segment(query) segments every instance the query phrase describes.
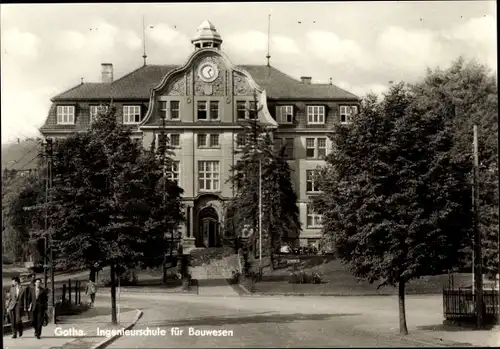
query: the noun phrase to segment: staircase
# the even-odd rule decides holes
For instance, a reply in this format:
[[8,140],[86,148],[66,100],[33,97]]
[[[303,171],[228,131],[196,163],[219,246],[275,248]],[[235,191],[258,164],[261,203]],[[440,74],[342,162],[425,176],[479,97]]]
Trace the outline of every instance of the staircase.
[[204,263],[200,266],[190,267],[190,272],[193,279],[201,280],[216,279],[228,279],[232,277],[234,271],[238,270],[238,264],[237,255],[236,254],[228,256],[219,259],[213,259],[208,262]]

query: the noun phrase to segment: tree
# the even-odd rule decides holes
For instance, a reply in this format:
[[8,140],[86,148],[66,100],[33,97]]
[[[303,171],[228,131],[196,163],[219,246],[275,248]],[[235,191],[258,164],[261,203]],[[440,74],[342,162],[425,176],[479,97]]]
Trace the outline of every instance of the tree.
[[249,120],[243,123],[243,132],[238,135],[239,148],[234,153],[239,157],[236,163],[231,169],[232,176],[228,180],[232,185],[235,192],[234,198],[228,203],[228,219],[226,229],[234,236],[240,236],[241,232],[249,226],[253,228],[254,233],[250,238],[249,242],[254,243],[257,239],[259,207],[259,160],[261,166],[262,182],[261,186],[262,198],[262,210],[263,246],[271,256],[274,251],[284,240],[295,237],[300,229],[300,222],[298,208],[296,204],[297,197],[293,189],[292,183],[291,170],[285,157],[284,149],[274,150],[272,136],[270,129],[258,121],[258,112],[263,106],[259,106],[255,94],[252,108],[248,109]]
[[[129,129],[118,122],[115,113],[115,108],[111,105],[107,111],[101,111],[89,130],[82,133],[77,133],[54,143],[54,156],[52,168],[53,178],[48,207],[51,235],[54,245],[57,249],[66,267],[87,267],[92,269],[95,265],[110,266],[111,278],[112,320],[116,324],[116,294],[115,275],[125,268],[135,266],[139,264],[148,266],[162,262],[163,253],[166,247],[164,233],[175,228],[182,222],[181,199],[182,190],[170,180],[163,186],[163,172],[155,154],[145,151],[140,144],[131,139]],[[167,191],[168,201],[163,205],[163,190]]]
[[28,173],[25,175],[18,174],[16,170],[4,170],[2,177],[2,244],[4,254],[9,260],[14,261],[25,260],[30,255],[36,255],[44,251],[36,251],[38,246],[31,241],[31,236],[34,230],[40,228],[31,224],[33,212],[26,209],[36,204],[37,197],[42,195],[44,187],[40,184],[41,179],[36,172]]
[[323,214],[324,234],[333,236],[338,255],[355,275],[370,282],[383,281],[379,286],[398,286],[400,329],[401,334],[407,334],[405,310],[405,284],[422,276],[439,274],[453,267],[460,256],[460,251],[470,236],[471,218],[470,186],[467,180],[468,169],[461,163],[455,163],[451,157],[452,138],[448,130],[447,121],[452,119],[453,110],[446,104],[441,108],[422,113],[418,106],[419,102],[408,87],[401,83],[394,86],[380,103],[375,96],[369,96],[364,100],[362,109],[350,126],[336,125],[330,137],[333,144],[333,150],[327,157],[326,166],[319,175],[319,185],[323,193],[315,202],[315,207]]
[[[452,119],[448,121],[453,140],[453,145],[450,151],[455,162],[460,162],[469,167],[472,176],[472,150],[473,124],[478,125],[479,155],[480,162],[479,179],[479,223],[480,231],[483,237],[483,264],[485,271],[490,274],[498,274],[498,229],[499,225],[498,169],[498,91],[496,77],[490,70],[474,61],[467,62],[463,58],[459,58],[447,69],[428,70],[425,79],[412,87],[414,93],[419,102],[419,107],[424,113],[441,108],[446,104],[453,108]],[[467,254],[461,267],[470,270],[472,258],[472,243],[469,243],[466,249]]]

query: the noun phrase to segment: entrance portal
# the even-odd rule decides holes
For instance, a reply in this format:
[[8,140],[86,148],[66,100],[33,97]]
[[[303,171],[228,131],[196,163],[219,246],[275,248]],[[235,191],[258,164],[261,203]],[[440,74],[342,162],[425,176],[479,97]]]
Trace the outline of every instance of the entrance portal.
[[199,217],[201,237],[203,241],[203,245],[206,247],[217,247],[220,245],[219,236],[219,219],[218,215],[216,211],[213,207],[206,207],[200,211]]

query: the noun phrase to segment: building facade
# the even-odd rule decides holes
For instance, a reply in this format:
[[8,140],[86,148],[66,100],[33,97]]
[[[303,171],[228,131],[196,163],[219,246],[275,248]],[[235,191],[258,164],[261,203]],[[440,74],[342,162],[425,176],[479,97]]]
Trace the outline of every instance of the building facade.
[[225,213],[223,203],[234,195],[233,188],[227,183],[231,166],[237,162],[238,133],[242,131],[241,121],[249,118],[248,109],[256,94],[261,108],[258,114],[259,121],[273,130],[273,137],[276,147],[285,147],[293,175],[293,182],[298,198],[302,228],[296,243],[303,245],[314,243],[321,237],[321,217],[311,210],[310,199],[319,192],[314,180],[314,169],[324,163],[324,158],[331,147],[327,133],[335,123],[347,123],[360,106],[358,97],[332,84],[313,84],[308,77],[297,80],[269,65],[234,65],[221,49],[223,40],[209,20],[200,25],[192,42],[194,51],[183,65],[146,65],[116,80],[113,79],[113,65],[102,63],[102,83],[83,83],[53,98],[46,122],[40,130],[45,137],[64,137],[71,133],[86,130],[97,113],[100,105],[109,103],[111,99],[118,110],[116,115],[120,122],[131,126],[133,137],[141,140],[144,147],[148,148],[161,132],[163,118],[165,118],[165,129],[174,152],[171,176],[184,190],[186,225],[181,228],[183,244],[210,247],[220,244]]

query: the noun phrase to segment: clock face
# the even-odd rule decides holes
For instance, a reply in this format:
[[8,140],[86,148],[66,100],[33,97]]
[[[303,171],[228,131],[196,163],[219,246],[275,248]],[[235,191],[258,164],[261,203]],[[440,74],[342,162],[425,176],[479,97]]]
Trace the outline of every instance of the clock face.
[[201,79],[206,82],[213,82],[218,76],[219,72],[217,68],[214,64],[210,63],[205,63],[200,66],[199,70],[199,74]]

